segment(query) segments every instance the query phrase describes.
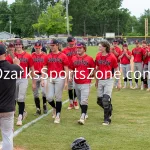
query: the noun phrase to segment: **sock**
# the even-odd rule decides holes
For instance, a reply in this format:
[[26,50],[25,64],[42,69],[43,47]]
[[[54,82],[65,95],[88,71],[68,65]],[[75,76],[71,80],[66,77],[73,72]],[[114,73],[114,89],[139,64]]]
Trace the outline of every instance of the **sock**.
[[43,101],[43,106],[46,105],[46,97],[42,97]]
[[127,82],[124,82],[124,87],[128,86],[127,85]]
[[63,102],[56,102],[56,114],[59,113],[60,114],[61,113],[62,103]]
[[73,100],[73,90],[71,89],[68,90],[69,100]]
[[50,107],[56,108],[55,105],[54,99],[53,101],[49,102],[48,103],[52,106]]
[[75,89],[74,88],[73,100],[76,100],[76,96],[77,97]]
[[24,109],[25,107],[25,103],[23,102],[18,102],[19,108],[19,115],[22,115],[23,116]]
[[132,80],[128,81],[130,82],[130,88],[132,85]]
[[36,107],[36,108],[40,110],[40,99],[38,98],[34,98],[35,103]]
[[81,113],[84,114],[82,113],[86,114],[87,112],[88,106],[86,105],[81,105]]

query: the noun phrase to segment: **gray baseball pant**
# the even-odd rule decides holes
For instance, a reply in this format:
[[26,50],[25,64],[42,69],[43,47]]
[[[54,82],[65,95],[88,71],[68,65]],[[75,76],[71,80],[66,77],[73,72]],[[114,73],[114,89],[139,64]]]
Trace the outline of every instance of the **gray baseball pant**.
[[129,64],[123,65],[125,64],[121,64],[122,71],[123,73],[123,77],[126,78],[131,79],[131,65]]
[[78,100],[79,100],[80,105],[88,105],[88,99],[90,91],[90,84],[76,84],[75,82],[75,88]]
[[41,82],[40,78],[36,80],[36,88],[33,92],[34,98],[39,98],[39,91],[41,88],[42,96],[42,97],[46,97],[45,90],[45,88],[41,86]]
[[21,102],[25,102],[26,93],[28,85],[28,79],[23,78],[21,79],[17,79],[16,82],[16,88],[15,97],[16,101]]
[[3,139],[2,144],[2,150],[13,150],[13,138],[14,122],[14,112],[11,112],[7,113],[0,113],[0,126],[2,137],[2,141]]
[[113,87],[114,79],[108,79],[104,80],[99,80],[98,83],[98,87],[97,91],[98,97],[103,97],[104,94],[109,95],[111,98]]
[[56,79],[48,78],[46,88],[46,97],[48,101],[48,102],[52,102],[55,96],[56,102],[61,102],[62,100],[62,95],[65,82],[65,79],[57,78]]

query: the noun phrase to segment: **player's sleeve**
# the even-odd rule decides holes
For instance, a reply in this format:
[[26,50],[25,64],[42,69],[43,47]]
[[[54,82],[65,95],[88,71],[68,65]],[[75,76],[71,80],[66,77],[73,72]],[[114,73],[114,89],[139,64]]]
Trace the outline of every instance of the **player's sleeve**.
[[74,59],[73,56],[69,64],[69,69],[74,70],[75,69],[74,62],[73,64],[74,60]]
[[43,66],[47,66],[48,64],[48,55],[45,55],[44,60]]
[[63,56],[63,65],[65,66],[69,66],[69,62],[68,58],[64,53]]
[[91,58],[90,61],[90,67],[95,69],[96,65],[93,58]]
[[95,60],[95,66],[98,66],[98,55],[99,57],[98,53]]
[[132,49],[132,54],[134,57],[134,49]]
[[116,69],[117,67],[118,69],[118,63],[116,57],[112,57],[112,68]]

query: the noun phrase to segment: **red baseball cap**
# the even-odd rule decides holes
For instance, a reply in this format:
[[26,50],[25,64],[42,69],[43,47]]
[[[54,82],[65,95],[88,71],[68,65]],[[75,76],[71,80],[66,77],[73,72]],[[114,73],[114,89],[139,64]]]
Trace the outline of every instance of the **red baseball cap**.
[[123,47],[127,47],[129,46],[125,43],[124,42]]
[[147,44],[147,41],[145,40],[142,41],[143,44]]
[[15,47],[14,43],[9,43],[8,47]]
[[15,45],[19,44],[22,45],[23,45],[23,43],[21,39],[18,39],[14,41]]
[[136,39],[135,44],[139,44],[139,40],[137,40]]

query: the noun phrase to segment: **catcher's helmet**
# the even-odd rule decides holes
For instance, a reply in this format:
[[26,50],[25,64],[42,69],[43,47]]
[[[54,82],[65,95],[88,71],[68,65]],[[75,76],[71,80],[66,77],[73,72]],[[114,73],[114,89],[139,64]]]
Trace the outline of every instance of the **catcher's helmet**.
[[91,150],[85,139],[83,137],[79,137],[81,138],[77,138],[76,141],[75,139],[71,145],[71,149],[74,150]]

